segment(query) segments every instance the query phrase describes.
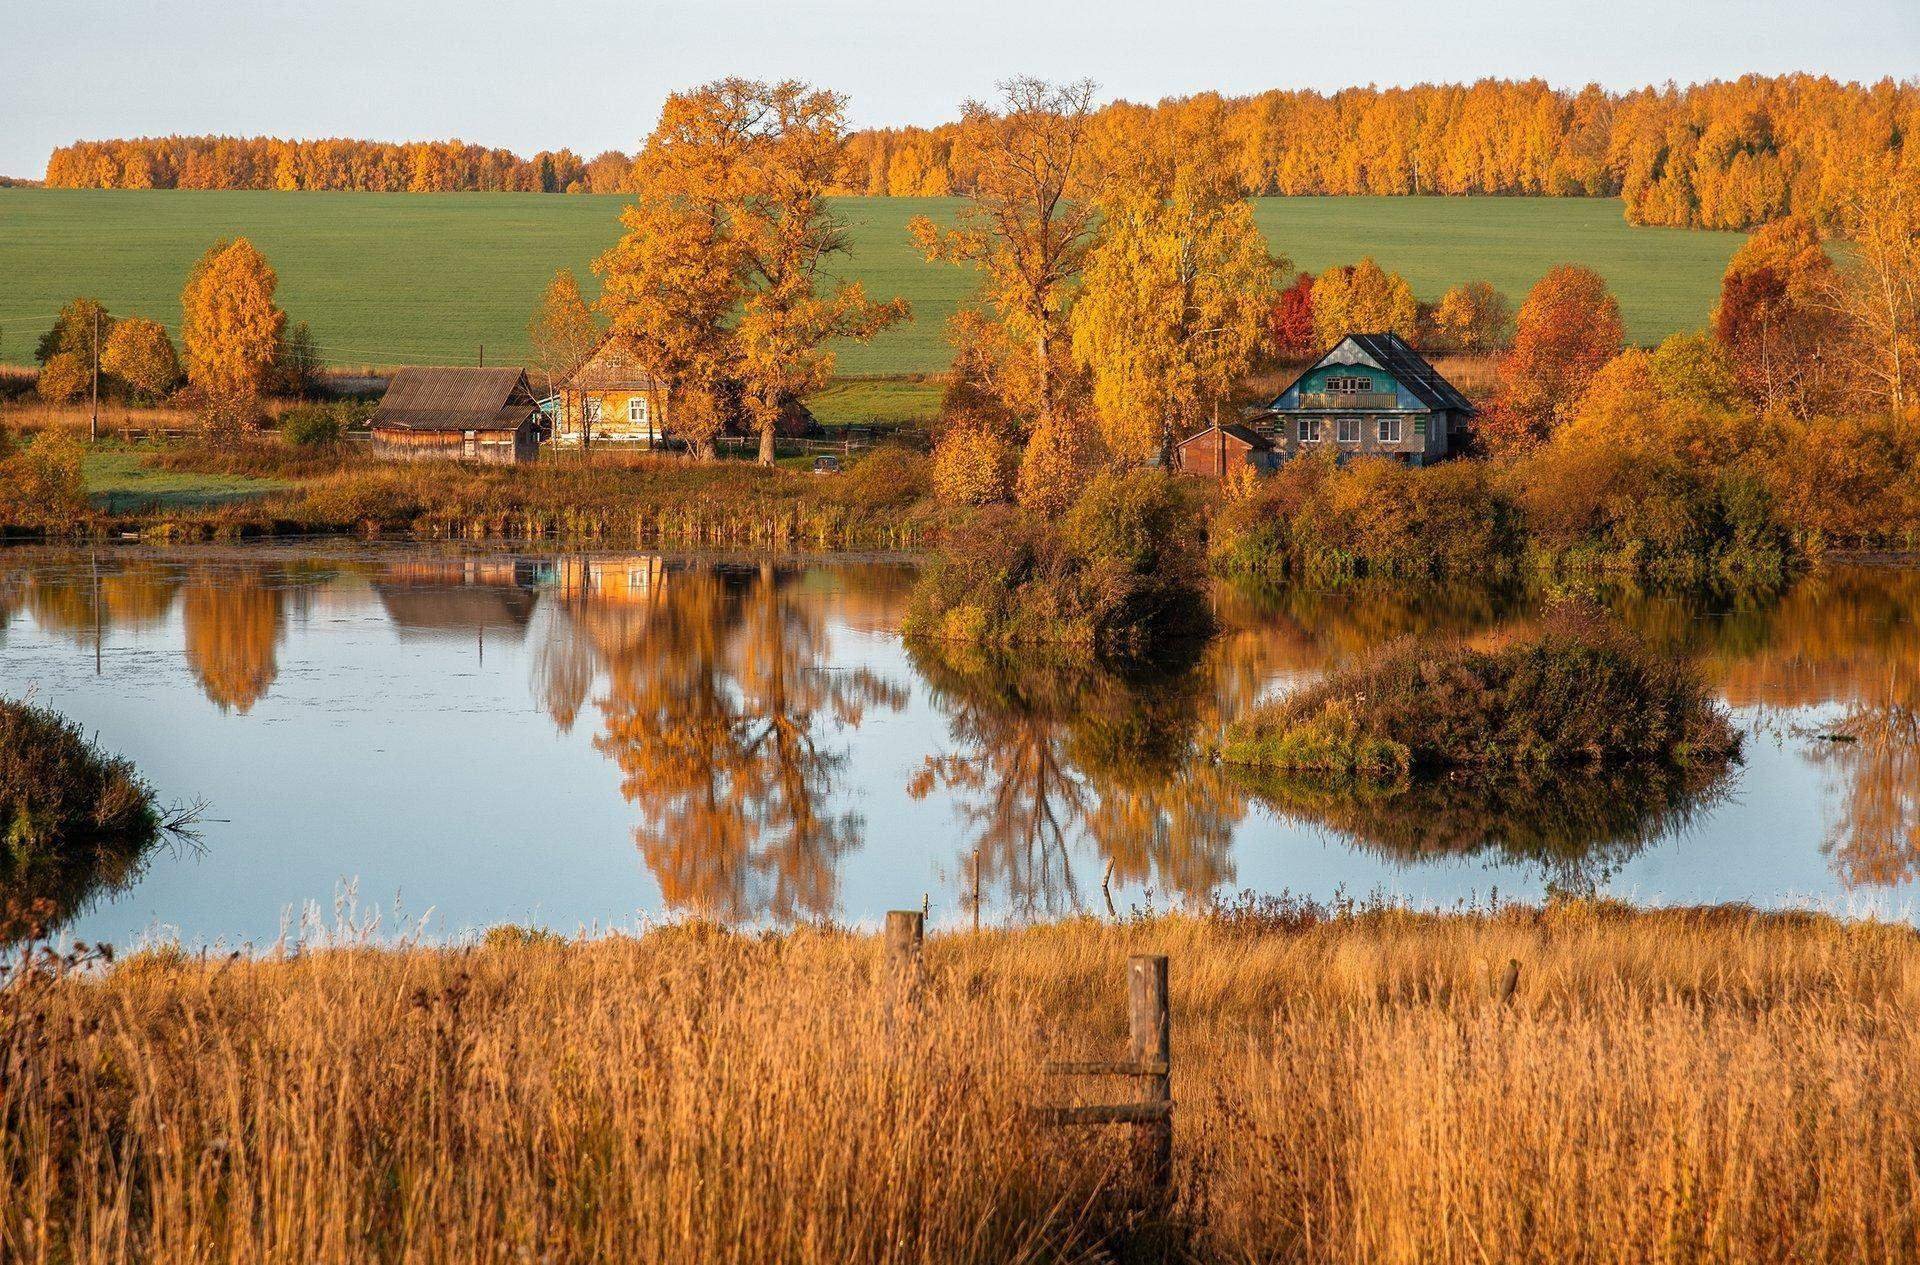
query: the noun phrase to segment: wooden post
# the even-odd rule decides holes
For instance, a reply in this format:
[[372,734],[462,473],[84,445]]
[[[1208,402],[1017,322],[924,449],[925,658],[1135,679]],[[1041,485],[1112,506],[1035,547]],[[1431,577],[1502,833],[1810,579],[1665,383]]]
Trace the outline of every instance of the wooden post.
[[921,910],[895,910],[887,912],[885,927],[886,950],[889,968],[896,976],[917,982],[921,971],[925,915]]
[[1149,1177],[1153,1185],[1164,1190],[1170,1185],[1172,1170],[1172,1133],[1170,1076],[1170,1015],[1168,999],[1168,959],[1163,955],[1135,955],[1129,958],[1128,981],[1130,1057],[1135,1064],[1155,1069],[1146,1077],[1145,1101],[1149,1104],[1166,1104],[1164,1117],[1143,1126],[1147,1133],[1147,1160]]
[[1497,987],[1497,996],[1502,1005],[1511,1005],[1517,990],[1520,971],[1520,964],[1516,958],[1511,959]]

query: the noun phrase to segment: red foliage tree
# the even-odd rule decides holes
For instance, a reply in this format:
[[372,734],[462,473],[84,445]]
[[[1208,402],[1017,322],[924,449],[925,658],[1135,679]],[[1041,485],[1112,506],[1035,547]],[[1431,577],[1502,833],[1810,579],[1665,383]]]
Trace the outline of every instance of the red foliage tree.
[[1269,312],[1266,324],[1270,354],[1277,360],[1304,359],[1317,350],[1312,298],[1314,281],[1312,274],[1303,271],[1280,295]]
[[1519,312],[1513,347],[1502,361],[1500,399],[1478,423],[1484,439],[1494,447],[1527,447],[1545,438],[1577,405],[1593,375],[1624,347],[1624,326],[1617,303],[1600,274],[1580,265],[1560,265],[1549,270],[1531,289]]

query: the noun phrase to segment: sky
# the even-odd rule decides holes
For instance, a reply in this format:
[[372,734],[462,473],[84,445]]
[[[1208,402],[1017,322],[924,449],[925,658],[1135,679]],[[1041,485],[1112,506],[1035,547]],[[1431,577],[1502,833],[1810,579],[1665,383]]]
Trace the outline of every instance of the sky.
[[804,79],[849,94],[855,125],[940,123],[1011,74],[1097,81],[1104,97],[1150,100],[1208,89],[1229,92],[1518,77],[1622,87],[1800,70],[1859,80],[1920,76],[1920,0],[1456,0],[1452,3],[1315,0],[970,0],[924,5],[891,0],[801,0],[657,4],[638,0],[577,0],[557,7],[514,0],[115,0],[5,1],[0,29],[0,174],[39,178],[51,148],[77,139],[199,133],[406,140],[456,138],[524,153],[565,146],[583,155],[639,147],[667,93],[727,75]]

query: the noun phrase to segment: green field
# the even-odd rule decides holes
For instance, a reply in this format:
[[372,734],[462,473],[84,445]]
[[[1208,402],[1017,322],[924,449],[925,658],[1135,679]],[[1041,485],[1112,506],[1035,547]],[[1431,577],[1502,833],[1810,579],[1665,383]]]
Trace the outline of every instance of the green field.
[[[179,291],[192,261],[217,238],[245,234],[261,247],[280,274],[283,306],[311,325],[329,363],[341,366],[475,362],[483,348],[489,364],[525,358],[527,318],[542,286],[559,266],[581,270],[618,235],[621,198],[609,196],[124,191],[0,189],[0,363],[23,363],[62,302],[81,293],[101,298],[115,313],[148,315],[176,324]],[[1724,266],[1741,234],[1629,227],[1612,200],[1489,198],[1301,198],[1260,200],[1256,215],[1278,252],[1312,271],[1370,254],[1408,276],[1422,297],[1433,298],[1455,280],[1488,279],[1517,299],[1546,267],[1561,261],[1587,262],[1608,277],[1623,306],[1632,339],[1643,342],[1705,323]],[[877,375],[939,371],[948,360],[941,325],[972,286],[968,272],[924,263],[911,248],[903,226],[913,213],[952,214],[953,200],[844,199],[839,207],[854,227],[854,248],[846,269],[878,296],[903,295],[914,303],[916,320],[867,346],[845,348],[842,373]]]

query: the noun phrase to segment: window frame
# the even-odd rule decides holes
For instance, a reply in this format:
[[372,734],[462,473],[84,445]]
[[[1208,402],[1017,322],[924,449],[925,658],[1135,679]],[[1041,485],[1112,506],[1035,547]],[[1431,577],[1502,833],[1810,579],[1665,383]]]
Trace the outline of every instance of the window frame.
[[630,395],[627,399],[627,423],[631,426],[650,426],[650,404],[644,395]]
[[1374,388],[1372,377],[1349,373],[1341,375],[1331,375],[1325,379],[1325,390],[1332,394],[1351,394],[1370,393]]
[[1350,444],[1357,445],[1362,442],[1361,418],[1353,416],[1336,418],[1336,442],[1340,444]]
[[1377,441],[1383,444],[1399,444],[1404,434],[1403,419],[1397,415],[1388,414],[1377,417],[1376,433]]
[[1317,417],[1303,416],[1298,419],[1297,440],[1303,444],[1317,443],[1321,442],[1321,419]]

